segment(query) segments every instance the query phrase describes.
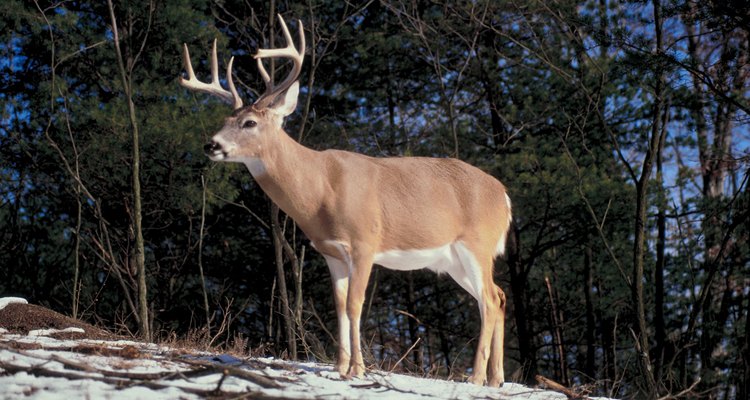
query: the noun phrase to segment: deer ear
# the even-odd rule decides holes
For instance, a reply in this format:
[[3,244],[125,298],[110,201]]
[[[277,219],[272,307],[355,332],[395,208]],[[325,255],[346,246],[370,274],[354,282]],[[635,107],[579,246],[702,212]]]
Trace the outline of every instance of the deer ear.
[[288,116],[294,112],[296,108],[299,91],[299,81],[295,81],[287,90],[284,94],[279,95],[274,103],[271,107],[275,112],[280,114],[284,117]]

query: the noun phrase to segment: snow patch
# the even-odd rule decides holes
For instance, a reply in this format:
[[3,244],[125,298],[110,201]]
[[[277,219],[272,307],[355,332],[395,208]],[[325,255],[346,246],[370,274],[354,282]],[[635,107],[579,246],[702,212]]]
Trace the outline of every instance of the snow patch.
[[[209,396],[232,397],[262,397],[304,399],[378,399],[411,400],[438,399],[482,399],[567,400],[566,396],[556,392],[542,390],[508,382],[501,388],[491,388],[437,379],[422,378],[370,369],[364,379],[341,380],[333,365],[308,362],[294,362],[268,358],[255,358],[197,351],[176,350],[153,344],[123,341],[57,339],[45,336],[30,336],[2,333],[0,339],[0,398],[49,399],[72,398],[121,399],[201,399]],[[76,352],[76,348],[91,348],[92,344],[113,350],[128,345],[136,348],[134,353]]]
[[72,333],[86,333],[82,328],[70,327],[63,329],[44,329],[32,330],[28,332],[28,336],[48,336],[52,334],[69,332]]
[[8,304],[28,304],[27,300],[23,298],[15,297],[3,297],[5,298],[0,298],[0,310],[4,309]]

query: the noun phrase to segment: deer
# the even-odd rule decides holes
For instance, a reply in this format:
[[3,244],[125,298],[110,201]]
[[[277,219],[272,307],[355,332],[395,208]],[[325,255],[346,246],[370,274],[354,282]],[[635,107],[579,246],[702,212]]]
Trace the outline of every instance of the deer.
[[[192,66],[187,44],[183,44],[183,60],[187,78],[179,76],[179,83],[185,88],[218,97],[233,106],[233,112],[224,121],[223,126],[203,148],[211,161],[243,163],[266,195],[295,222],[314,248],[321,254],[329,268],[338,323],[338,349],[335,367],[342,379],[362,378],[366,372],[360,336],[362,307],[373,265],[401,271],[424,269],[448,275],[478,302],[481,325],[470,383],[500,387],[504,382],[503,355],[506,296],[493,279],[494,259],[503,255],[512,218],[510,197],[500,181],[476,167],[454,158],[408,157],[372,157],[358,153],[333,149],[318,151],[304,146],[290,137],[282,127],[284,119],[295,111],[299,94],[299,77],[305,53],[305,36],[302,22],[298,20],[299,50],[295,45],[284,19],[277,15],[287,44],[285,48],[258,49],[254,56],[266,89],[250,106],[244,106],[232,79],[233,56],[228,62],[225,89],[219,80],[216,39],[211,54],[211,83],[206,83],[197,79]],[[291,70],[279,85],[274,84],[262,61],[274,58],[291,59]]]

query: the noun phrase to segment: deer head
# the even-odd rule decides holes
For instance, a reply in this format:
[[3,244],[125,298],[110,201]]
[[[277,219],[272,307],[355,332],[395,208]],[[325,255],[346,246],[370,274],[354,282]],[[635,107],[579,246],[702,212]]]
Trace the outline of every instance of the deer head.
[[[188,78],[179,77],[180,84],[189,89],[207,93],[233,104],[234,112],[225,119],[224,125],[203,148],[206,154],[212,161],[228,161],[245,163],[254,175],[263,171],[263,159],[269,150],[277,147],[273,145],[283,133],[282,127],[283,119],[295,110],[299,91],[298,77],[300,73],[305,51],[305,39],[302,23],[298,20],[300,44],[300,51],[296,48],[283,18],[279,15],[279,19],[287,44],[286,48],[274,49],[259,49],[255,55],[259,71],[266,85],[266,90],[252,105],[245,107],[233,83],[232,68],[234,58],[230,59],[227,70],[227,82],[230,90],[223,89],[219,80],[216,41],[214,39],[211,62],[212,80],[210,84],[199,81],[195,76],[191,63],[187,46],[184,45],[183,59]],[[280,84],[274,85],[273,81],[263,65],[263,58],[291,58],[292,68],[288,75]]]

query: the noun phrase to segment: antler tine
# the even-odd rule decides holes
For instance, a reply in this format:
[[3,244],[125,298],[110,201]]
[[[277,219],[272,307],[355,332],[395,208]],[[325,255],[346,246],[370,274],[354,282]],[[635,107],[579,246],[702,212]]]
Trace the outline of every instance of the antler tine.
[[212,85],[219,81],[218,71],[218,67],[217,44],[217,39],[215,38],[212,44],[211,61],[211,76],[212,78],[211,83]]
[[257,65],[260,72],[262,78],[265,83],[266,83],[267,91],[270,90],[269,85],[271,85],[271,79],[265,68],[262,63],[262,59],[261,58],[257,58]]
[[300,40],[300,49],[299,53],[303,58],[306,51],[306,47],[305,36],[303,27],[302,22],[299,18],[298,20],[299,30],[298,32]]
[[188,80],[185,80],[181,75],[179,78],[180,84],[184,86],[189,81],[195,79],[195,75],[190,60],[189,51],[187,46],[184,42],[183,57],[183,63],[188,75]]
[[229,90],[224,89],[221,85],[218,74],[217,40],[215,39],[213,43],[211,59],[211,74],[212,78],[210,84],[202,82],[196,78],[190,59],[188,47],[184,43],[183,58],[183,62],[189,79],[184,79],[181,75],[178,82],[184,87],[193,90],[204,92],[220,98],[225,101],[232,103],[234,109],[238,109],[242,107],[243,103],[239,95],[233,82],[232,69],[234,57],[231,58],[227,69],[227,78]]
[[[277,95],[289,88],[298,77],[300,73],[306,47],[303,26],[301,20],[298,20],[300,43],[300,51],[295,47],[293,40],[286,24],[282,16],[277,14],[287,45],[286,47],[275,49],[259,49],[255,55],[257,62],[259,71],[266,85],[266,92],[256,100],[255,104],[262,107],[268,102],[272,101]],[[262,63],[262,59],[280,57],[290,58],[293,63],[292,69],[287,77],[277,86],[272,85],[271,78]]]
[[233,81],[233,77],[232,70],[233,65],[234,57],[231,57],[227,69],[227,76],[228,86],[233,99],[233,109],[237,110],[243,107],[243,102],[237,91]]

